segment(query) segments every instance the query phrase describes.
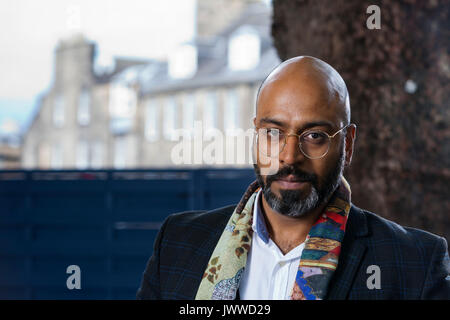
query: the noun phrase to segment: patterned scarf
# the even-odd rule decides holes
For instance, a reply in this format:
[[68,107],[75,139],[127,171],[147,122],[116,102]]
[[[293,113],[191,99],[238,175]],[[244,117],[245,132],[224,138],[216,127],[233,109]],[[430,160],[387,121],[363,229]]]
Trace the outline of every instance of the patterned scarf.
[[[340,183],[324,211],[311,228],[306,238],[305,243],[291,296],[291,300],[320,300],[325,298],[328,290],[328,285],[337,266],[346,224],[350,208],[350,186],[342,175]],[[248,188],[229,220],[212,254],[196,295],[196,300],[234,300],[247,260],[252,238],[252,227],[253,205],[260,185],[255,180]]]

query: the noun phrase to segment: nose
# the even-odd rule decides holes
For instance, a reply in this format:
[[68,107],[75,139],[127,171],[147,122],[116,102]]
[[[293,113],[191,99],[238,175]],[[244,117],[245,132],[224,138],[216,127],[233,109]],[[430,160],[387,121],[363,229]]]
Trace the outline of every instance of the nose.
[[299,142],[299,137],[294,135],[290,135],[286,137],[286,144],[280,154],[280,162],[282,163],[289,164],[293,164],[298,162],[304,160],[305,157],[303,153],[301,152]]

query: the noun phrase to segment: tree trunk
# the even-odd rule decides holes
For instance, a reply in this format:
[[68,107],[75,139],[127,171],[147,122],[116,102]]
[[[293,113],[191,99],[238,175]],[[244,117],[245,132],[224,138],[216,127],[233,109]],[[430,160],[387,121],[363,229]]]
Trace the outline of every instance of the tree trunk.
[[[274,13],[272,31],[275,46],[282,60],[301,55],[310,55],[322,59],[334,67],[345,80],[349,91],[352,110],[352,121],[358,125],[353,162],[345,174],[352,186],[352,199],[355,204],[403,225],[424,229],[450,239],[450,125],[450,21],[449,12],[450,2],[445,0],[407,0],[385,1],[337,0],[331,1],[273,0]],[[367,7],[374,4],[381,8],[381,29],[367,29],[366,22],[371,15],[366,13]]]

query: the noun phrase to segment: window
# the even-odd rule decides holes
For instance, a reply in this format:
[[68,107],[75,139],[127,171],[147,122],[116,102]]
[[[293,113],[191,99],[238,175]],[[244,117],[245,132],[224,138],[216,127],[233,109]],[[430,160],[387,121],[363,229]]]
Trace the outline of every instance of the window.
[[103,144],[100,142],[89,143],[88,141],[79,141],[77,146],[76,153],[76,165],[77,169],[81,169],[92,168],[98,169],[102,167],[103,163]]
[[46,142],[41,142],[38,147],[38,164],[39,168],[48,168],[49,165],[51,161],[51,152],[49,144]]
[[195,99],[194,94],[190,93],[186,95],[185,95],[184,99],[183,108],[183,128],[193,133],[194,127],[194,123],[196,115],[195,111],[196,107],[195,103]]
[[63,165],[63,152],[61,144],[57,143],[52,146],[51,152],[50,167],[53,169],[61,169]]
[[146,106],[145,121],[145,136],[148,141],[155,141],[159,139],[159,131],[158,106],[157,102],[153,99],[149,100]]
[[123,85],[115,83],[111,85],[110,90],[110,96],[109,107],[111,118],[110,128],[113,134],[123,134],[128,132],[132,129],[133,118],[135,114],[137,100],[136,93],[133,89]]
[[77,146],[76,153],[76,165],[77,169],[84,169],[88,167],[89,165],[89,146],[88,142],[84,141],[79,141]]
[[170,97],[166,99],[166,104],[164,107],[164,117],[163,121],[164,129],[164,136],[167,140],[171,140],[174,141],[176,137],[175,138],[177,114],[176,106],[177,108],[176,102],[174,97]]
[[196,73],[197,69],[197,48],[192,45],[186,44],[177,48],[174,52],[170,54],[169,59],[169,74],[171,78],[178,79],[184,79],[192,77]]
[[226,100],[226,104],[224,118],[224,128],[227,135],[233,135],[239,127],[238,121],[239,119],[238,112],[239,114],[239,100],[238,93],[236,89],[230,89],[227,93]]
[[133,116],[135,111],[137,99],[136,94],[133,89],[128,87],[121,84],[111,84],[110,93],[110,104],[109,104],[111,116],[120,118],[129,117]]
[[96,142],[92,144],[91,153],[90,166],[95,169],[98,169],[102,168],[103,164],[103,145],[102,143],[97,141],[98,142]]
[[126,137],[122,136],[118,136],[120,137],[116,137],[114,144],[114,167],[117,169],[121,169],[125,167],[126,163],[127,146],[126,141]]
[[59,94],[55,97],[53,108],[53,122],[54,126],[59,128],[63,126],[65,121],[64,99],[63,95]]
[[215,92],[209,92],[206,97],[205,106],[204,104],[203,113],[203,117],[204,131],[206,132],[210,129],[216,128],[217,127],[216,123],[217,115],[216,117],[217,107],[217,93]]
[[89,92],[85,89],[83,89],[80,95],[77,116],[79,125],[84,126],[88,125],[90,121],[90,96]]
[[249,70],[255,68],[259,64],[260,54],[260,40],[259,36],[256,31],[252,28],[247,26],[243,26],[235,32],[233,36],[230,38],[228,48],[228,67],[232,70]]

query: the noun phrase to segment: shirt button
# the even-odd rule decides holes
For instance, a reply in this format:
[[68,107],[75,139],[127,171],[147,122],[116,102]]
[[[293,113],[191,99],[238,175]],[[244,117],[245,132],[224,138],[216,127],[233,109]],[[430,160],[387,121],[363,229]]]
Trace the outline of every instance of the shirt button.
[[279,264],[280,267],[282,267],[286,264],[285,263],[284,261],[280,261]]

